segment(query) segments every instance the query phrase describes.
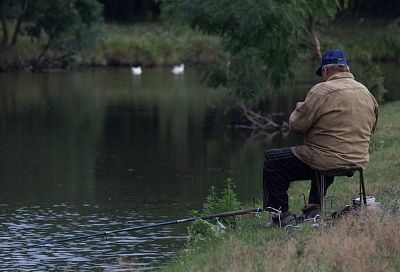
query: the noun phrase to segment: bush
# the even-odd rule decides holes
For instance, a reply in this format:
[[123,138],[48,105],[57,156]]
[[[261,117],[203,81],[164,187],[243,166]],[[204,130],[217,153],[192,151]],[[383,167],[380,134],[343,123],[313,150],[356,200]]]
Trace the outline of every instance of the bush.
[[379,104],[384,101],[384,96],[387,91],[385,87],[385,77],[379,65],[372,60],[372,54],[366,50],[360,49],[356,54],[354,51],[353,58],[353,62],[356,63],[352,68],[357,80],[361,82],[366,85],[369,90],[373,95]]
[[210,214],[224,212],[233,210],[237,210],[243,207],[238,199],[236,194],[234,191],[234,185],[231,178],[228,178],[226,181],[225,187],[220,196],[218,195],[214,186],[212,186],[207,197],[203,206],[203,214]]
[[93,52],[93,56],[89,56],[95,60],[103,60],[100,65],[104,62],[109,65],[114,66],[130,66],[134,65],[151,66],[169,66],[183,62],[191,64],[205,63],[214,62],[219,49],[219,39],[199,33],[181,26],[145,25],[124,26],[108,25],[106,33],[110,33]]
[[[229,218],[225,217],[220,220],[217,217],[215,225],[204,220],[198,220],[188,227],[188,235],[189,233],[188,244],[191,248],[213,239],[223,238],[225,233],[225,225],[229,228],[235,228],[235,218]],[[234,191],[234,186],[232,179],[228,178],[226,182],[225,187],[219,195],[214,186],[211,187],[208,195],[203,205],[202,215],[207,215],[224,212],[241,209],[242,205],[238,199],[236,194]]]
[[385,31],[383,31],[382,39],[376,39],[378,42],[378,46],[376,47],[377,57],[381,60],[389,60],[400,61],[400,18],[398,18],[386,27]]

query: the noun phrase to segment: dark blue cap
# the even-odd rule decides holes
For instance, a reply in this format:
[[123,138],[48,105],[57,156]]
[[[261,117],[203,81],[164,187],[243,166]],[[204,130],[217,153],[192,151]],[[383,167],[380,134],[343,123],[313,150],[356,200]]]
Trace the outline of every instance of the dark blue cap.
[[331,50],[326,52],[322,55],[321,64],[321,65],[317,70],[315,75],[322,76],[321,70],[322,72],[322,66],[329,64],[343,64],[348,65],[349,62],[347,54],[342,50]]

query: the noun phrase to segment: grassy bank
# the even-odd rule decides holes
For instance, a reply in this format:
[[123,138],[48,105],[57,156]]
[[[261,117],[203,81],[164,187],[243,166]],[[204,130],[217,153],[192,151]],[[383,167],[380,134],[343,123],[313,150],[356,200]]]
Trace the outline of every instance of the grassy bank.
[[[44,55],[45,63],[51,63],[37,69],[105,66],[133,66],[140,65],[144,67],[171,66],[182,62],[189,65],[213,63],[222,52],[221,42],[219,38],[204,34],[195,31],[184,25],[170,25],[161,23],[124,25],[106,24],[99,27],[97,44],[91,49],[82,49],[78,52],[59,61],[53,61],[64,54],[51,49]],[[318,33],[323,51],[329,48],[344,48],[349,54],[351,62],[351,67],[358,80],[364,83],[379,102],[383,102],[387,87],[385,83],[386,76],[382,71],[378,62],[382,61],[396,63],[400,62],[400,19],[353,19],[349,21],[339,21],[328,26]],[[45,44],[45,40],[32,39],[25,35],[21,35],[17,45],[12,48],[0,48],[0,71],[19,70],[30,70],[35,64]],[[304,57],[308,62],[311,58],[312,47]]]
[[[173,26],[158,24],[149,24],[117,25],[107,24],[102,27],[99,34],[100,38],[96,46],[90,50],[78,53],[62,62],[54,63],[55,67],[94,66],[127,66],[140,65],[145,67],[164,66],[169,66],[183,62],[190,64],[205,63],[214,60],[219,52],[220,48],[219,40],[218,38],[196,32],[185,26]],[[21,36],[16,48],[4,48],[0,50],[0,70],[17,70],[24,69],[32,65],[39,55],[46,41],[34,40],[26,36]],[[49,49],[45,57],[56,57],[59,53]]]
[[[167,66],[182,62],[189,63],[207,63],[214,60],[221,50],[220,39],[191,30],[188,26],[157,23],[151,24],[142,24],[122,25],[106,24],[98,29],[99,39],[96,46],[88,51],[81,51],[69,58],[63,59],[63,63],[53,63],[61,67],[82,66],[130,66],[134,65],[151,66]],[[359,63],[363,64],[367,61],[399,61],[400,51],[400,20],[386,19],[359,19],[331,24],[318,34],[321,41],[321,47],[324,51],[328,48],[343,48],[347,50],[353,61],[351,65]],[[0,48],[0,70],[14,69],[16,70],[26,68],[36,60],[45,44],[45,40],[32,39],[22,34],[15,48]],[[54,57],[62,53],[49,50],[45,57]]]
[[[400,271],[400,265],[400,230],[398,226],[400,219],[400,129],[399,121],[400,111],[400,101],[381,106],[379,127],[372,141],[370,164],[366,171],[366,186],[368,195],[374,195],[381,204],[382,208],[381,212],[365,211],[358,217],[350,216],[337,222],[332,226],[322,230],[313,230],[306,223],[297,229],[286,230],[274,229],[266,229],[262,226],[267,220],[267,214],[261,218],[249,217],[239,218],[236,230],[231,230],[222,238],[209,240],[194,248],[189,249],[183,252],[176,262],[165,266],[160,270],[167,271],[346,271]],[[349,183],[347,179],[338,179],[332,186],[328,194],[333,203],[333,208],[338,209],[348,203],[358,193],[358,177],[354,177]],[[308,189],[308,184],[301,182],[297,182],[290,189],[290,202],[291,210],[298,211],[302,204],[298,195]]]
[[107,25],[105,32],[108,33],[95,50],[92,55],[92,65],[100,65],[123,66],[131,65],[154,66],[167,66],[183,62],[188,63],[199,63],[208,62],[214,60],[220,49],[219,40],[214,37],[205,35],[192,31],[188,27],[178,26],[171,27],[159,25],[143,25],[125,26]]

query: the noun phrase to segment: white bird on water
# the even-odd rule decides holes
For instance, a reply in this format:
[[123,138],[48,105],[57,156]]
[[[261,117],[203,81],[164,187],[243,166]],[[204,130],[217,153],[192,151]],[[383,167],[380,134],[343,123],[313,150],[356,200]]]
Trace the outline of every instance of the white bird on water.
[[185,68],[184,64],[179,64],[181,65],[176,65],[172,68],[171,72],[176,75],[179,75],[184,73],[184,66]]
[[132,74],[135,75],[140,75],[142,74],[142,70],[141,66],[136,66],[138,67],[131,67]]

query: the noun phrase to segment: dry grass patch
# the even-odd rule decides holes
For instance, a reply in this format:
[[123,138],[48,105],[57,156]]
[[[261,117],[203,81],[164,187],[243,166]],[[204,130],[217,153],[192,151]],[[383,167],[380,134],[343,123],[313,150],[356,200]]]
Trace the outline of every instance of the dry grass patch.
[[389,193],[393,191],[393,183],[390,183],[386,181],[378,180],[371,183],[366,184],[367,192],[370,195],[375,195]]
[[297,257],[299,253],[298,250],[299,242],[292,238],[285,242],[279,241],[275,241],[268,244],[264,248],[263,254],[264,258],[263,265],[263,270],[268,271],[275,272],[288,271],[292,270],[293,262]]
[[[363,211],[361,215],[357,216],[348,216],[342,220],[338,221],[332,226],[325,230],[317,231],[311,234],[309,238],[293,237],[286,241],[273,241],[266,244],[263,253],[263,262],[262,271],[349,271],[355,272],[378,271],[399,271],[400,267],[400,262],[397,260],[400,255],[400,231],[399,226],[400,222],[399,218],[389,215],[383,215],[374,211]],[[241,269],[233,271],[257,271],[243,266]]]
[[364,211],[359,217],[349,216],[336,224],[326,232],[322,232],[311,239],[308,244],[305,250],[304,258],[300,262],[302,266],[308,267],[307,271],[351,271],[355,272],[360,271],[398,271],[398,263],[391,263],[400,255],[400,232],[399,225],[400,221],[397,217],[393,217],[389,215],[382,216],[375,212],[368,212]]

